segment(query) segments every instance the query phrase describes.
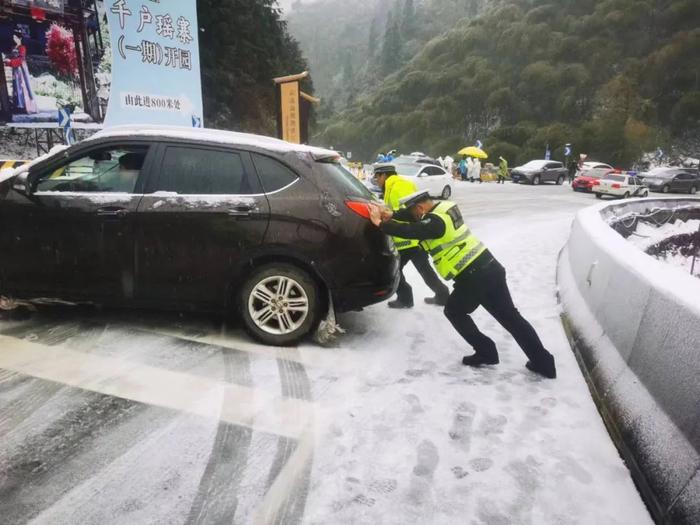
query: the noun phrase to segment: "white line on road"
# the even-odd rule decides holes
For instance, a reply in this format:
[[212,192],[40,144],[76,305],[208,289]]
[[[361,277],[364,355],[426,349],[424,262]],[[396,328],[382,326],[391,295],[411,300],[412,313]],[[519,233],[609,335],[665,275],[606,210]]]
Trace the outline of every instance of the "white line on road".
[[[83,389],[157,406],[190,413],[287,437],[296,438],[305,433],[315,410],[314,404],[301,400],[283,397],[264,390],[226,383],[180,372],[170,371],[115,358],[92,355],[60,346],[48,346],[0,335],[0,368]],[[203,398],[211,400],[213,396],[221,400],[220,404],[202,403]]]

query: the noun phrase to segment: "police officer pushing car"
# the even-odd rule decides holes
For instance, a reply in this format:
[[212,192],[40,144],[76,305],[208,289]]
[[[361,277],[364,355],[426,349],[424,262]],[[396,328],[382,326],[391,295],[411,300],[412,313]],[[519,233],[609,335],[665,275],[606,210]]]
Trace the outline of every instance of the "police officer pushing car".
[[[414,304],[412,288],[405,278],[403,269],[411,261],[425,282],[436,295],[425,299],[425,303],[445,306],[450,291],[437,275],[431,266],[428,255],[419,244],[418,240],[394,236],[394,244],[399,252],[401,273],[396,300],[389,302],[389,308],[411,308]],[[416,192],[417,188],[414,182],[397,174],[396,169],[393,165],[375,167],[374,176],[376,183],[382,188],[384,195],[384,201],[390,210],[397,211],[402,207],[400,200]]]
[[499,364],[499,357],[495,342],[480,331],[470,316],[479,306],[483,306],[513,337],[529,359],[526,366],[531,371],[552,379],[557,378],[554,358],[544,347],[533,327],[519,312],[513,303],[507,283],[505,270],[485,246],[467,227],[456,204],[448,201],[434,202],[426,190],[412,194],[401,200],[404,209],[395,212],[375,204],[370,204],[370,220],[386,234],[403,238],[418,240],[425,251],[429,253],[439,274],[445,279],[454,281],[454,288],[443,311],[456,330],[473,348],[476,353],[463,357],[463,365],[475,367]]

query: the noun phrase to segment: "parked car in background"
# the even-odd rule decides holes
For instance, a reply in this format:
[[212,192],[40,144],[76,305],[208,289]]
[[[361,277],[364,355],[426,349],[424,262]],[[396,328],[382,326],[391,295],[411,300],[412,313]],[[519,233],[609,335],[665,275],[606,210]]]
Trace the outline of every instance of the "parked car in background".
[[[428,190],[431,196],[436,198],[449,199],[452,194],[452,186],[453,178],[445,169],[440,166],[431,164],[424,164],[420,162],[407,162],[399,160],[391,163],[375,164],[373,168],[390,165],[394,167],[399,175],[409,178],[414,181],[419,190]],[[369,187],[376,194],[381,196],[382,190],[372,181]]]
[[568,173],[562,162],[545,160],[534,160],[513,169],[511,173],[512,182],[517,183],[525,182],[534,185],[538,185],[544,182],[554,182],[560,185],[565,181]]
[[649,190],[639,178],[626,172],[618,172],[614,171],[607,174],[600,179],[594,182],[593,191],[598,199],[602,198],[604,195],[622,198],[639,197],[647,197],[649,194]]
[[577,171],[577,175],[585,175],[594,170],[605,170],[610,171],[614,169],[613,167],[608,164],[599,162],[592,161],[588,161],[583,163],[582,167]]
[[572,187],[573,191],[586,192],[592,192],[593,190],[594,184],[607,174],[613,172],[613,170],[609,168],[594,168],[578,174],[572,183]]
[[700,188],[700,177],[697,171],[689,168],[662,167],[653,169],[640,175],[645,184],[653,191],[667,193],[674,192],[695,194]]
[[15,170],[0,187],[0,293],[21,299],[48,298],[120,306],[212,311],[238,311],[249,334],[264,343],[278,345],[292,344],[314,329],[327,310],[329,298],[338,311],[356,310],[391,297],[398,282],[398,256],[392,241],[369,223],[367,203],[375,199],[365,186],[340,164],[337,152],[293,144],[266,137],[213,130],[130,126],[110,128],[70,148],[61,150]]
[[414,163],[423,164],[427,164],[440,165],[438,161],[426,155],[410,154],[412,155],[401,155],[391,161],[391,163],[408,164]]

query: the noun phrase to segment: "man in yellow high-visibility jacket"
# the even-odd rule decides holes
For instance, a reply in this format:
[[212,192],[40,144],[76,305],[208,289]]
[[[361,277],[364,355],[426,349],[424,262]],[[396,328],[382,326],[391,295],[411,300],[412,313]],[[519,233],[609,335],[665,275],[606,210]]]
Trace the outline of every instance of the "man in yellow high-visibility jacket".
[[[397,299],[388,303],[390,308],[411,308],[414,304],[412,288],[406,280],[403,271],[404,267],[411,261],[425,282],[434,293],[434,297],[425,298],[426,303],[444,306],[449,296],[449,290],[437,275],[431,266],[428,255],[419,244],[418,240],[405,239],[394,235],[394,243],[399,251],[401,271],[400,281],[397,291]],[[409,179],[398,175],[393,165],[375,167],[374,177],[377,185],[381,187],[384,193],[384,201],[391,210],[398,211],[401,207],[400,200],[418,191],[415,183]]]
[[432,258],[435,266],[443,278],[454,281],[454,289],[448,300],[444,311],[446,316],[460,335],[473,347],[475,354],[463,357],[463,365],[474,367],[499,364],[499,355],[494,341],[480,331],[470,316],[479,306],[483,306],[513,337],[529,359],[525,367],[548,378],[556,378],[555,359],[544,347],[538,335],[530,323],[522,316],[513,303],[506,279],[506,271],[485,246],[466,225],[456,204],[448,201],[434,202],[426,192],[417,192],[401,200],[405,208],[397,212],[370,205],[370,220],[385,233],[419,241]]

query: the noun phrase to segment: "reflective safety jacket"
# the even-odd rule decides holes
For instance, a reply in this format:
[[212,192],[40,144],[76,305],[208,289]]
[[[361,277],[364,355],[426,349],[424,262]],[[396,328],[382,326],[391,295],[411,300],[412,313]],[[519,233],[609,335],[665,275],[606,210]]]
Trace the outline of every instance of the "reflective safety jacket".
[[[388,207],[393,211],[398,211],[401,207],[400,201],[401,199],[418,191],[417,187],[413,181],[398,175],[391,175],[386,181],[384,191],[384,200]],[[393,237],[394,244],[399,251],[419,246],[419,241]]]
[[421,245],[431,256],[438,272],[444,279],[452,280],[473,263],[487,249],[465,225],[460,210],[454,202],[442,201],[429,213],[441,218],[445,224],[445,231],[442,237],[421,241]]

